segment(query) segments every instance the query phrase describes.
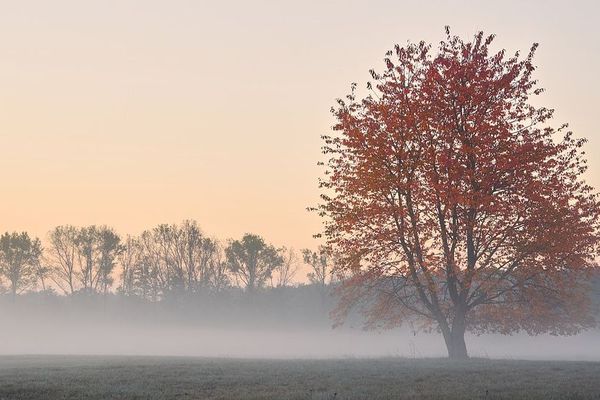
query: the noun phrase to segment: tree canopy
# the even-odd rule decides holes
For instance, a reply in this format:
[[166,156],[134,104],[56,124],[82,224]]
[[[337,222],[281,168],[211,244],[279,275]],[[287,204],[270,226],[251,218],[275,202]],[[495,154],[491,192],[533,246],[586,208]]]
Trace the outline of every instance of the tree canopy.
[[373,79],[367,86],[369,93],[361,98],[354,83],[350,94],[331,109],[337,121],[332,134],[324,136],[326,176],[321,182],[323,200],[318,210],[325,219],[325,237],[339,256],[339,268],[353,275],[342,284],[339,319],[352,307],[361,304],[372,326],[395,326],[405,321],[420,322],[423,329],[437,327],[443,334],[450,357],[467,358],[464,331],[508,333],[512,331],[573,333],[592,324],[582,275],[592,267],[598,251],[599,198],[583,178],[587,165],[582,148],[586,140],[575,138],[565,125],[557,129],[550,126],[553,110],[535,105],[533,98],[543,92],[533,77],[536,43],[525,56],[490,49],[495,36],[481,32],[468,42],[447,32],[447,36],[435,50],[424,42],[397,47],[386,55],[384,72],[370,71]]

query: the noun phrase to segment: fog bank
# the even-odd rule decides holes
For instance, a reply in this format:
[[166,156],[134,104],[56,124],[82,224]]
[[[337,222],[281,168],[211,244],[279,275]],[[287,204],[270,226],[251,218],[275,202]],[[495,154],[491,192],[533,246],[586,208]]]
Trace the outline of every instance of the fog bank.
[[[335,307],[336,299],[310,286],[266,291],[249,296],[240,291],[229,292],[219,295],[170,298],[160,302],[141,301],[137,298],[118,295],[88,295],[58,296],[54,294],[32,293],[13,299],[8,296],[0,296],[0,354],[136,355],[262,358],[443,357],[447,355],[442,335],[435,333],[421,333],[405,328],[380,331],[363,331],[363,317],[359,314],[350,315],[343,326],[334,328],[329,312]],[[571,337],[512,335],[467,335],[467,346],[472,357],[521,359],[600,360],[600,330],[591,330]]]
[[[443,357],[447,354],[440,334],[414,334],[407,330],[399,329],[378,332],[347,328],[264,328],[237,328],[178,326],[163,326],[143,324],[115,323],[72,325],[19,323],[8,323],[4,321],[0,336],[0,354],[59,354],[80,355],[87,354],[110,355],[152,355],[256,358],[305,358],[390,357]],[[509,336],[498,335],[468,336],[467,341],[471,357],[522,359],[600,360],[600,331],[588,331],[571,337],[513,335]]]

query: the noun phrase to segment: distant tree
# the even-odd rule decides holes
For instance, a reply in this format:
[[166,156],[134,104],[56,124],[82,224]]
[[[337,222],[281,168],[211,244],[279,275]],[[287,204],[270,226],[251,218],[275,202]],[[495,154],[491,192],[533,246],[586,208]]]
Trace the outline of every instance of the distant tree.
[[138,282],[138,286],[141,290],[144,298],[148,297],[153,301],[157,300],[173,290],[173,285],[172,270],[169,266],[168,245],[164,242],[163,237],[159,235],[160,231],[157,227],[152,230],[144,231],[138,239],[141,250],[140,261],[137,268]]
[[163,281],[160,277],[160,256],[157,251],[157,247],[150,231],[146,231],[139,237],[134,237],[128,236],[123,245],[123,250],[119,257],[119,263],[121,267],[121,281],[118,291],[129,296],[137,296],[150,301],[157,301],[162,293],[164,288]]
[[97,247],[97,230],[95,226],[90,226],[78,229],[75,241],[77,248],[76,258],[78,266],[78,272],[76,275],[83,291],[90,292],[94,290],[95,276],[95,263],[97,259],[96,249]]
[[122,250],[119,236],[112,228],[105,226],[90,226],[79,228],[67,225],[57,227],[49,233],[49,246],[48,253],[45,258],[45,262],[50,270],[50,275],[54,283],[63,291],[71,294],[78,290],[89,292],[102,292],[106,294],[113,283],[112,274],[116,264],[116,259]]
[[274,270],[283,263],[283,259],[276,248],[270,244],[266,244],[263,238],[254,234],[245,234],[241,240],[231,241],[225,251],[227,259],[228,268],[239,282],[244,286],[247,292],[252,293],[257,289],[262,288],[271,277]]
[[213,259],[218,249],[217,241],[204,236],[196,221],[185,221],[180,225],[160,225],[153,230],[152,235],[164,264],[161,271],[171,292],[186,292],[191,293],[196,292],[207,286],[209,281]]
[[333,258],[331,252],[324,246],[320,246],[317,252],[307,249],[303,249],[302,253],[303,255],[303,261],[310,266],[311,270],[307,275],[307,277],[311,283],[318,286],[323,292],[331,282],[333,275]]
[[113,283],[112,273],[116,265],[116,261],[119,255],[123,250],[120,236],[111,228],[104,226],[102,226],[96,229],[96,247],[98,255],[97,258],[97,269],[95,274],[94,289],[107,295],[109,289]]
[[11,233],[6,232],[0,238],[0,273],[8,282],[10,286],[10,292],[14,300],[19,293],[36,283],[36,271],[39,266],[42,249],[40,240],[36,238],[31,239],[26,232],[19,233],[15,232]]
[[209,282],[215,254],[218,252],[218,243],[214,240],[205,236],[200,229],[197,222],[188,220],[183,222],[176,232],[174,259],[183,271],[185,278],[185,285],[188,291],[195,292],[200,290],[208,286]]
[[231,282],[230,281],[229,272],[224,250],[221,244],[217,242],[217,249],[212,255],[210,266],[209,280],[210,288],[216,293],[221,292],[230,286]]
[[293,248],[287,248],[283,247],[285,248],[280,249],[280,253],[282,261],[280,265],[275,268],[275,280],[272,286],[280,287],[289,286],[298,270],[298,256]]
[[120,258],[122,270],[120,291],[127,294],[136,295],[154,300],[167,295],[192,294],[202,291],[220,290],[228,285],[227,271],[223,258],[223,250],[217,241],[204,235],[195,221],[185,221],[179,225],[172,225],[162,224],[151,230],[143,232],[138,238],[128,238],[125,244],[123,253]]
[[50,276],[52,280],[63,292],[71,294],[76,290],[76,276],[77,272],[76,265],[76,261],[79,249],[77,243],[78,231],[75,227],[68,225],[55,227],[49,234],[48,246],[44,261],[48,264],[51,271]]
[[51,276],[53,270],[49,266],[45,265],[38,261],[38,265],[37,265],[34,270],[36,283],[40,283],[39,284],[44,292],[49,289],[46,284],[46,283]]
[[403,321],[420,320],[425,328],[436,325],[443,335],[450,358],[467,358],[464,331],[507,333],[522,330],[534,334],[545,332],[560,334],[573,333],[592,325],[584,275],[596,266],[594,258],[598,256],[600,209],[597,195],[581,176],[587,168],[581,148],[585,141],[548,126],[553,110],[535,106],[529,99],[542,92],[532,77],[535,44],[525,58],[490,52],[493,37],[478,33],[472,41],[465,41],[449,34],[435,55],[424,42],[396,48],[388,53],[384,73],[371,72],[374,82],[367,85],[370,94],[359,100],[355,89],[332,110],[337,120],[333,134],[325,137],[324,153],[328,157],[326,178],[322,182],[324,200],[319,210],[326,219],[325,234],[330,245],[341,255],[340,268],[354,275],[342,285],[339,317],[363,301],[371,324],[397,325]]
[[121,267],[120,284],[118,288],[119,292],[126,295],[134,295],[136,286],[136,273],[139,263],[140,248],[139,243],[134,237],[128,235],[123,243],[123,250],[120,255],[118,262]]

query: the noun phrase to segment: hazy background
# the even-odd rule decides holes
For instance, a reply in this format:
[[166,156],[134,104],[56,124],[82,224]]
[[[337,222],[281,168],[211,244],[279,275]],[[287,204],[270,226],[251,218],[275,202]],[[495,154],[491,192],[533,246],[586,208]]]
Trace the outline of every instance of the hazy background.
[[443,25],[450,24],[455,34],[470,35],[481,29],[498,34],[496,46],[526,51],[534,40],[540,42],[537,76],[547,91],[543,98],[547,106],[557,108],[556,123],[569,122],[577,135],[589,138],[590,183],[600,187],[600,163],[595,156],[600,146],[595,127],[600,96],[600,28],[596,22],[600,9],[595,1],[504,1],[500,2],[454,1],[405,2],[401,1],[133,1],[24,0],[0,2],[0,230],[26,230],[43,238],[48,230],[58,224],[110,224],[121,232],[137,233],[146,227],[187,218],[197,219],[205,230],[221,238],[236,237],[247,231],[261,233],[267,240],[300,248],[316,246],[311,236],[320,229],[318,217],[304,210],[318,200],[320,137],[333,124],[328,111],[335,98],[346,94],[352,81],[364,84],[370,67],[380,68],[385,51],[397,43],[423,39],[435,43],[443,38]]
[[[344,324],[334,329],[328,312],[335,306],[335,299],[318,291],[315,285],[274,289],[257,293],[253,297],[239,290],[214,296],[198,296],[151,303],[132,297],[93,295],[56,296],[51,294],[31,293],[21,296],[14,303],[6,296],[0,298],[0,354],[145,355],[262,358],[283,358],[446,357],[447,353],[441,334],[416,332],[410,322],[395,330],[364,330],[360,314],[351,314]],[[475,336],[468,334],[466,338],[470,357],[519,359],[574,360],[600,361],[600,330],[590,330],[575,336],[564,337],[547,335],[529,336],[524,334]]]

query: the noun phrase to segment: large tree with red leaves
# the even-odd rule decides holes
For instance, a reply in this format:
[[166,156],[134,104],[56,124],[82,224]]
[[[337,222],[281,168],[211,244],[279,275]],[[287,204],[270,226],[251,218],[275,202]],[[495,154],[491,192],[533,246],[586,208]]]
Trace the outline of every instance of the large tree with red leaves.
[[582,148],[584,139],[575,139],[565,126],[555,129],[549,126],[553,110],[535,106],[531,99],[542,92],[533,76],[535,43],[526,57],[489,52],[494,36],[477,35],[469,42],[451,34],[447,28],[447,37],[434,52],[425,42],[398,47],[388,52],[383,73],[371,72],[373,81],[367,85],[368,94],[360,99],[353,83],[352,92],[332,109],[337,121],[332,134],[325,137],[324,153],[327,158],[320,213],[325,217],[325,235],[330,246],[340,255],[338,269],[351,276],[340,287],[339,319],[355,305],[364,309],[370,326],[395,326],[407,321],[424,329],[437,328],[443,334],[450,358],[468,358],[464,331],[509,333],[514,332],[572,334],[595,323],[589,311],[584,275],[595,267],[594,259],[598,252],[600,200],[582,178],[586,165]]

